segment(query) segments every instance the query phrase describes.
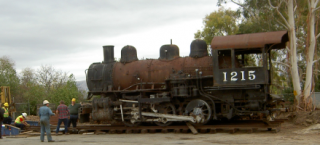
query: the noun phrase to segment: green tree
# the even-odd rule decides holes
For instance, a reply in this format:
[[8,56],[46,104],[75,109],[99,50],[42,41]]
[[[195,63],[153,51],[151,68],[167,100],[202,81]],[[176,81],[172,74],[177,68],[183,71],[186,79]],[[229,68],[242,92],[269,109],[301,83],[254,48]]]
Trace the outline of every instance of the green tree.
[[[269,8],[268,4],[268,0],[257,1],[255,0],[247,0],[243,3],[236,3],[241,7],[236,11],[226,10],[222,7],[217,11],[205,16],[203,21],[204,25],[204,29],[195,33],[195,38],[204,39],[209,45],[214,36],[219,36],[239,34],[250,33],[254,33],[272,31],[281,30],[285,30],[285,27],[281,24],[277,23],[276,15],[276,11]],[[272,51],[272,62],[280,62],[278,63],[274,63],[271,70],[272,70],[273,82],[274,86],[271,87],[271,92],[273,93],[280,94],[284,88],[281,84],[287,85],[289,82],[284,82],[287,76],[282,74],[288,71],[288,67],[283,67],[282,64],[286,64],[287,59],[281,57],[287,54],[283,50],[281,51]],[[249,55],[245,57],[246,62],[250,64],[250,66],[257,66],[261,56],[255,55]],[[226,0],[221,0],[218,2],[226,2]]]
[[240,21],[240,13],[236,11],[233,11],[229,9],[225,10],[222,6],[219,10],[208,15],[206,15],[203,21],[204,27],[202,30],[198,30],[194,35],[194,38],[199,39],[205,40],[207,44],[210,44],[213,37],[216,36],[224,36],[228,35],[237,34],[238,32],[238,24]]
[[82,92],[78,89],[76,85],[76,81],[74,75],[72,74],[68,76],[67,73],[55,69],[51,66],[45,65],[47,66],[42,66],[36,71],[32,69],[28,68],[23,69],[20,74],[20,87],[19,85],[20,95],[19,101],[24,103],[29,102],[31,109],[30,107],[31,114],[36,115],[37,111],[37,105],[42,104],[43,100],[48,100],[52,104],[58,105],[60,100],[63,100],[66,104],[70,104],[72,98],[76,98],[79,101],[83,101],[83,97]]
[[36,74],[34,70],[30,68],[24,68],[20,73],[20,86],[19,88],[21,97],[18,98],[17,101],[27,103],[25,102],[29,102],[30,104],[30,114],[32,115],[36,115],[37,113],[37,104],[41,104],[44,99],[46,95],[46,92],[44,87],[37,83],[37,81]]
[[83,97],[82,93],[78,90],[75,79],[73,74],[72,74],[70,75],[69,76],[67,82],[65,82],[61,85],[53,90],[49,97],[52,103],[59,104],[59,101],[62,100],[66,103],[64,104],[70,104],[73,97],[77,99],[77,102],[83,101]]
[[306,102],[306,104],[299,104],[301,108],[308,107],[307,102],[311,102],[309,98],[310,94],[313,90],[312,88],[318,80],[313,80],[319,78],[318,75],[319,62],[317,47],[319,48],[319,39],[320,35],[319,30],[319,19],[320,5],[319,0],[303,0],[298,1],[286,0],[247,0],[243,1],[229,0],[219,0],[218,4],[225,3],[230,1],[240,6],[238,10],[242,12],[242,16],[246,19],[246,22],[251,22],[254,24],[249,27],[244,23],[246,27],[239,27],[240,31],[250,31],[260,27],[263,29],[267,28],[268,31],[283,29],[288,31],[290,42],[288,46],[290,48],[282,57],[288,58],[281,62],[285,65],[282,65],[289,68],[287,72],[291,72],[292,73],[287,73],[292,80],[287,80],[288,84],[292,84],[295,97],[297,102]]
[[10,86],[11,96],[15,97],[18,93],[19,79],[16,72],[15,67],[14,69],[15,64],[9,57],[5,56],[4,56],[0,58],[0,85],[3,86]]

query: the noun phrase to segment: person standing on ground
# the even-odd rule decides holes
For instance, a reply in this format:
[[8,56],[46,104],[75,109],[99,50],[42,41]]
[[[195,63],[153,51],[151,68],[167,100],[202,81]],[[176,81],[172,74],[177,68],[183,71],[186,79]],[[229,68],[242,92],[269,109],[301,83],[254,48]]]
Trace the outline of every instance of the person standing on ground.
[[58,117],[58,122],[56,131],[56,135],[58,134],[60,127],[61,123],[63,122],[63,123],[65,127],[65,134],[68,134],[68,129],[67,131],[68,125],[68,116],[69,112],[68,107],[63,103],[65,102],[61,100],[60,103],[61,104],[57,107],[56,114],[60,115]]
[[17,127],[18,127],[22,130],[24,130],[26,126],[31,126],[26,122],[27,114],[28,113],[22,113],[22,115],[18,116],[15,121],[14,125]]
[[72,105],[71,103],[68,107],[70,115],[70,118],[68,123],[68,127],[70,127],[71,122],[72,124],[74,129],[76,126],[76,125],[78,118],[78,110],[81,106],[80,104],[76,103],[76,99],[74,97],[72,100]]
[[4,108],[3,106],[4,112],[4,118],[3,123],[6,124],[11,124],[12,120],[12,119],[9,115],[9,105],[6,101],[6,103],[4,103]]
[[49,104],[49,101],[45,100],[44,99],[43,104],[45,106],[40,107],[39,112],[40,121],[41,131],[40,138],[41,142],[44,142],[44,132],[46,132],[47,136],[48,142],[54,142],[54,140],[52,140],[50,126],[50,116],[54,116],[56,114],[52,113],[52,112],[50,108],[48,108]]
[[4,118],[4,110],[5,109],[1,108],[1,102],[0,105],[0,139],[2,139],[2,122]]

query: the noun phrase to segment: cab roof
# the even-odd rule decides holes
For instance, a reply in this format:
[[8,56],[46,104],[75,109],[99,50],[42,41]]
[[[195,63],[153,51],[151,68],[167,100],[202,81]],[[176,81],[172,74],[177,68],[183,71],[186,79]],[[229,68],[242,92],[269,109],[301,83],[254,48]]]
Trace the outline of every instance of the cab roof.
[[289,39],[288,38],[288,32],[286,31],[274,31],[272,32],[265,32],[259,33],[243,34],[235,35],[221,36],[217,36],[212,39],[211,44],[211,48],[214,49],[233,49],[254,48],[261,48],[265,47],[265,45],[269,46],[273,45],[271,49],[280,49],[285,48],[286,44],[286,43]]

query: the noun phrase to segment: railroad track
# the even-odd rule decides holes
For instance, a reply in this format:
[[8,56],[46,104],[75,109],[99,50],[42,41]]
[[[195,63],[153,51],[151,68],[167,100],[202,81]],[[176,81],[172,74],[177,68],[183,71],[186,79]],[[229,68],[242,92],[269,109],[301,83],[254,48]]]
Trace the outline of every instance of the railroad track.
[[[164,126],[138,126],[134,127],[122,126],[98,125],[100,124],[81,125],[77,126],[75,132],[72,132],[73,128],[70,128],[71,133],[95,132],[96,134],[101,133],[120,133],[118,134],[125,133],[169,133],[167,132],[182,133],[210,133],[225,132],[234,133],[238,131],[244,131],[248,133],[252,133],[261,130],[268,130],[274,132],[280,132],[281,124],[286,120],[278,120],[266,123],[259,121],[260,122],[254,121],[242,121],[234,123],[235,122],[223,123],[219,123],[210,125],[192,126],[195,128],[193,129],[186,125]],[[40,126],[31,126],[28,130],[40,131]],[[51,130],[55,132],[56,126],[51,126]]]

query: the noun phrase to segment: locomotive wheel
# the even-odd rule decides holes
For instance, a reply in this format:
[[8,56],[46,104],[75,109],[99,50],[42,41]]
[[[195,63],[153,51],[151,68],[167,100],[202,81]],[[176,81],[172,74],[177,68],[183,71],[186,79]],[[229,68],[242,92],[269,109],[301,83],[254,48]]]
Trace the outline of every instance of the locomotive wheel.
[[[163,103],[165,104],[160,104],[156,106],[156,108],[158,111],[158,113],[167,114],[176,114],[176,110],[174,105],[170,103]],[[165,122],[155,122],[156,125],[161,126],[168,126],[172,124],[174,122],[166,121],[168,122],[163,123]]]
[[208,122],[211,118],[212,113],[212,109],[209,104],[205,101],[201,99],[196,99],[191,101],[190,101],[186,107],[185,112],[187,114],[191,116],[199,116],[201,117],[201,121],[197,123],[193,123],[196,124],[204,124],[208,123]]

